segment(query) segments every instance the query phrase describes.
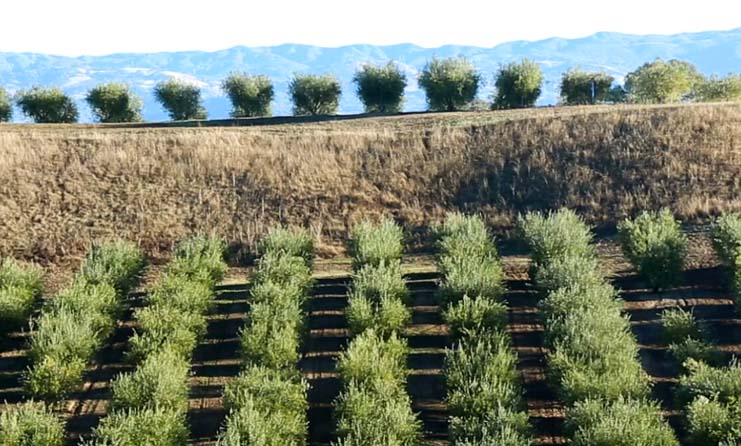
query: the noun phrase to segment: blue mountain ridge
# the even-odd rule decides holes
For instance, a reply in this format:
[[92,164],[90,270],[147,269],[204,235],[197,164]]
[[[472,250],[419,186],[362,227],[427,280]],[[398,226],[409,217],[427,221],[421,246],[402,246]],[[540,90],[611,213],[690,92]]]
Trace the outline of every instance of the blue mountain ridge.
[[[489,100],[493,90],[494,76],[500,65],[526,57],[539,63],[546,77],[538,105],[556,104],[558,100],[558,86],[562,72],[576,65],[587,70],[601,70],[615,76],[619,83],[627,73],[655,58],[676,58],[692,62],[702,73],[724,75],[731,72],[741,72],[741,27],[733,30],[665,35],[637,35],[603,32],[577,39],[551,38],[538,41],[516,41],[504,43],[491,48],[455,45],[448,45],[437,48],[425,48],[411,44],[380,46],[361,44],[330,48],[296,44],[286,44],[269,47],[250,47],[240,46],[213,52],[194,51],[69,57],[30,53],[14,53],[0,52],[0,85],[11,92],[37,85],[60,87],[79,102],[83,121],[91,121],[91,115],[83,99],[87,90],[100,83],[114,81],[128,82],[144,101],[143,118],[151,121],[166,120],[167,116],[152,96],[152,89],[157,82],[173,76],[196,81],[203,89],[204,102],[211,118],[228,117],[230,104],[220,89],[220,83],[230,72],[239,71],[268,75],[275,83],[276,95],[273,109],[274,115],[288,115],[292,111],[286,88],[294,73],[332,73],[340,79],[343,89],[339,112],[354,113],[362,111],[362,106],[356,96],[352,78],[357,68],[365,63],[380,63],[390,60],[396,61],[406,73],[409,81],[406,91],[405,111],[424,110],[426,106],[423,92],[417,86],[416,79],[424,64],[433,57],[463,56],[474,62],[485,81],[479,95],[480,99]],[[20,113],[16,110],[15,121],[22,121]]]

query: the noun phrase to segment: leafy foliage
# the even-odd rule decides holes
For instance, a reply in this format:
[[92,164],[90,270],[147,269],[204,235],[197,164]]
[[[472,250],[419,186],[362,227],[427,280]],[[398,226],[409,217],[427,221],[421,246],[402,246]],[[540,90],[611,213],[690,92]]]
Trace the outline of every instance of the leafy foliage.
[[471,298],[465,295],[462,299],[453,304],[449,305],[443,312],[443,316],[445,323],[449,325],[452,336],[456,339],[467,338],[477,338],[491,332],[503,332],[507,322],[507,307],[503,304],[488,298],[483,297]]
[[610,101],[610,92],[614,78],[603,72],[586,72],[578,68],[573,68],[564,73],[562,77],[560,86],[561,98],[566,105],[578,105],[604,103]]
[[690,63],[674,59],[667,61],[657,59],[652,62],[648,62],[626,76],[625,87],[629,99],[634,102],[645,103],[666,103],[677,102],[688,96],[692,91],[695,85],[703,79],[694,66]]
[[16,98],[16,104],[26,116],[32,119],[37,123],[73,123],[77,122],[79,114],[75,102],[58,88],[50,88],[34,87],[29,90],[24,90],[17,93]]
[[270,281],[283,285],[294,286],[300,290],[302,294],[306,294],[313,283],[310,266],[305,261],[303,257],[285,255],[280,252],[275,252],[269,251],[259,259],[252,278],[254,283],[258,284]]
[[140,122],[142,119],[141,114],[142,100],[133,93],[127,84],[119,83],[109,83],[99,85],[90,90],[85,98],[91,109],[93,114],[99,122],[106,123],[129,122]]
[[134,372],[121,374],[111,383],[113,396],[112,401],[112,407],[114,411],[119,411],[132,409],[161,408],[177,412],[186,412],[188,405],[188,383],[189,363],[181,356],[172,350],[163,350],[157,353],[149,355],[139,367]]
[[464,108],[473,102],[478,92],[481,81],[481,77],[471,62],[463,58],[454,58],[442,59],[434,58],[424,66],[418,81],[419,85],[425,92],[429,109],[433,111],[455,111]]
[[564,208],[557,211],[545,214],[531,212],[520,218],[518,226],[521,237],[526,243],[530,249],[534,268],[549,264],[557,258],[572,257],[592,258],[596,255],[594,248],[591,244],[593,238],[589,228],[579,216],[571,210]]
[[42,292],[43,286],[43,271],[34,264],[24,264],[9,258],[0,261],[0,332],[17,329],[27,322]]
[[332,75],[327,74],[323,75],[307,75],[296,74],[289,85],[289,94],[292,98],[294,115],[330,115],[336,113],[339,105],[339,99],[342,93],[339,81]]
[[699,396],[686,407],[687,419],[687,427],[691,444],[698,446],[716,445],[721,446],[737,446],[741,440],[741,402],[735,398],[725,403],[714,397]]
[[391,218],[385,218],[376,224],[368,220],[362,221],[353,228],[349,246],[352,259],[353,269],[357,270],[363,266],[368,265],[379,266],[382,262],[388,264],[401,259],[403,252],[403,230]]
[[116,411],[103,418],[99,426],[94,430],[95,440],[88,446],[182,446],[188,440],[188,430],[185,423],[185,414],[179,411],[175,411],[162,408],[147,408],[140,410]]
[[679,444],[672,429],[663,421],[660,409],[657,404],[638,399],[621,399],[614,401],[608,402],[597,399],[590,399],[576,403],[572,408],[568,409],[566,430],[571,436],[571,444],[575,446],[611,445],[620,446],[678,446]]
[[272,83],[268,77],[263,75],[254,76],[250,76],[244,73],[232,73],[222,83],[222,89],[228,96],[232,104],[232,109],[231,116],[236,118],[243,117],[248,117],[271,116],[271,103],[274,97],[274,91]]
[[680,308],[674,308],[663,311],[661,319],[669,345],[669,349],[677,360],[682,364],[689,358],[703,361],[709,363],[715,363],[717,358],[711,344],[707,341],[708,336],[704,329],[696,321],[694,315],[691,311],[686,311]]
[[624,221],[618,225],[618,235],[624,253],[627,258],[654,289],[662,289],[678,284],[681,280],[687,248],[686,236],[682,232],[680,226],[669,210],[665,209],[659,212],[644,212],[634,219]]
[[699,81],[695,86],[694,96],[697,101],[709,102],[724,101],[737,101],[741,100],[741,74],[729,74],[723,78],[712,76]]
[[177,275],[192,280],[204,282],[212,286],[223,279],[228,267],[224,260],[225,242],[220,238],[214,235],[197,234],[180,241],[173,252],[173,258],[167,267],[167,273]]
[[713,245],[718,256],[726,265],[732,266],[736,263],[736,259],[741,255],[741,213],[732,212],[723,214],[716,220],[712,230],[712,237]]
[[356,273],[353,279],[353,287],[349,297],[349,305],[347,309],[347,318],[351,334],[356,335],[370,328],[375,328],[377,332],[383,335],[388,335],[394,332],[400,332],[411,319],[411,312],[405,305],[408,300],[408,293],[405,282],[402,276],[399,260],[388,263],[382,262],[377,266],[370,264],[363,266]]
[[397,64],[392,61],[383,66],[377,66],[366,64],[354,74],[353,81],[357,87],[357,94],[368,113],[378,112],[382,113],[397,112],[401,111],[404,91],[407,82],[405,74],[401,71]]
[[0,123],[5,122],[10,122],[12,118],[12,101],[10,96],[5,89],[0,87]]
[[207,119],[207,113],[201,102],[201,91],[199,87],[181,80],[171,78],[156,85],[154,89],[154,94],[156,99],[167,112],[172,120],[176,121],[200,119]]
[[271,230],[265,237],[261,239],[258,245],[258,252],[262,255],[269,253],[280,253],[285,255],[302,257],[307,265],[311,265],[314,258],[314,239],[306,229],[296,228],[277,227]]
[[121,240],[115,240],[110,242],[93,246],[81,265],[78,277],[86,282],[93,284],[108,284],[112,286],[122,295],[127,293],[139,283],[139,275],[145,264],[144,256],[140,248],[134,243]]
[[16,405],[6,405],[0,408],[0,443],[4,446],[62,446],[65,440],[64,425],[63,421],[53,414],[50,409],[41,403],[31,401]]
[[524,108],[534,106],[535,102],[541,93],[541,88],[543,81],[543,74],[539,66],[534,62],[524,58],[521,62],[513,62],[503,66],[499,69],[495,83],[496,91],[496,95],[494,99],[493,108]]

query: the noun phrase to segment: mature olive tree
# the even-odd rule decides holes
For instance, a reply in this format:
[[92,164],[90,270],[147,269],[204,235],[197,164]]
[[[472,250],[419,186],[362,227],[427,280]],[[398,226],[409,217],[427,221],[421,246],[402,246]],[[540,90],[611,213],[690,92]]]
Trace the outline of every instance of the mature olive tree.
[[55,87],[51,88],[34,87],[29,90],[22,91],[17,94],[16,103],[23,113],[37,123],[73,123],[77,122],[79,114],[75,102],[60,89]]
[[665,61],[657,58],[655,61],[646,63],[626,76],[625,87],[630,102],[647,103],[668,103],[677,102],[687,98],[698,83],[702,81],[702,76],[692,64],[678,60]]
[[96,86],[87,93],[86,100],[94,115],[98,121],[104,123],[127,122],[140,122],[142,119],[141,114],[142,100],[132,92],[128,85],[114,82]]
[[695,100],[708,102],[725,101],[741,101],[741,74],[730,74],[725,77],[711,76],[699,82],[695,87],[694,96]]
[[271,116],[271,103],[274,97],[274,89],[271,80],[267,76],[261,75],[253,76],[243,73],[231,73],[222,83],[222,89],[228,96],[232,104],[232,109],[231,116],[236,118],[241,117],[250,117]]
[[353,80],[357,87],[357,93],[365,108],[366,112],[400,112],[402,105],[404,92],[407,82],[406,76],[395,63],[390,62],[382,66],[376,66],[367,64],[355,73]]
[[10,96],[4,89],[0,87],[0,122],[9,122],[12,118],[12,101]]
[[207,113],[201,102],[201,91],[198,86],[173,78],[156,84],[154,91],[155,98],[166,110],[173,121],[199,119],[207,119]]
[[514,62],[500,67],[495,81],[496,93],[492,107],[501,109],[510,108],[521,108],[532,107],[541,93],[541,88],[543,81],[543,74],[539,66],[534,62],[524,58],[521,62]]
[[614,77],[602,72],[587,72],[577,68],[569,70],[562,75],[560,90],[562,99],[565,104],[570,105],[596,104],[610,101],[610,93]]
[[456,111],[467,107],[475,100],[481,81],[481,77],[477,72],[473,64],[465,58],[455,58],[441,59],[433,58],[424,68],[418,80],[418,84],[425,92],[429,109],[435,111]]
[[289,85],[289,93],[292,99],[294,105],[293,110],[295,115],[327,115],[336,113],[339,105],[339,100],[341,93],[341,86],[338,80],[333,76],[328,74],[322,75],[296,74]]

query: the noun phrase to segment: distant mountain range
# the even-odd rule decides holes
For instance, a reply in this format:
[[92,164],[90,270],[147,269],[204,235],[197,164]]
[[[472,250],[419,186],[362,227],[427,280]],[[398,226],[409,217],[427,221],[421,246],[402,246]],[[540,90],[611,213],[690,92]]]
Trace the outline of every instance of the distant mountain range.
[[[571,67],[579,66],[587,70],[604,70],[621,82],[625,74],[647,61],[657,58],[677,58],[692,62],[702,73],[724,75],[730,72],[741,72],[741,27],[733,30],[667,35],[637,35],[603,32],[579,39],[552,38],[533,42],[515,41],[488,48],[449,45],[437,48],[424,48],[410,44],[385,46],[355,45],[331,48],[292,44],[269,47],[237,47],[215,52],[188,51],[184,52],[67,57],[30,53],[0,53],[0,85],[12,92],[35,85],[59,86],[79,101],[83,120],[90,121],[90,114],[83,100],[86,91],[98,83],[113,81],[128,82],[144,100],[144,119],[149,120],[167,120],[166,115],[152,97],[152,88],[158,81],[172,77],[190,79],[202,86],[205,105],[211,118],[227,118],[230,107],[228,100],[220,90],[220,81],[232,71],[245,71],[255,74],[265,74],[273,79],[277,91],[273,110],[276,115],[291,114],[291,107],[287,92],[287,85],[294,72],[333,73],[341,80],[344,89],[339,111],[343,113],[361,112],[362,107],[355,94],[351,80],[356,68],[366,62],[377,63],[393,60],[399,63],[409,79],[406,95],[405,110],[425,110],[425,98],[415,82],[419,71],[431,57],[464,56],[473,61],[486,81],[479,98],[490,99],[494,74],[500,65],[526,57],[539,63],[545,74],[544,92],[537,103],[543,105],[556,103],[558,99],[558,86],[561,74]],[[20,113],[16,111],[15,120],[22,120]]]

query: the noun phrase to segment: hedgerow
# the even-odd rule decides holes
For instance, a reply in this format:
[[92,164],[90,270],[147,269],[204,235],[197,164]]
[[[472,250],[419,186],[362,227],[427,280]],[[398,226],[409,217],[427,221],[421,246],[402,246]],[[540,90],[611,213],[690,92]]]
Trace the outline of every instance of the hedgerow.
[[509,336],[505,331],[507,320],[507,307],[499,301],[504,291],[504,276],[495,246],[481,217],[448,214],[443,224],[436,229],[439,267],[442,276],[440,288],[444,306],[443,317],[450,326],[452,337],[458,340],[457,345],[446,352],[445,362],[447,394],[446,401],[451,414],[450,433],[452,444],[457,446],[485,444],[512,446],[529,446],[532,440],[527,414],[523,409],[520,376],[516,368],[517,356],[511,348]]
[[122,302],[127,292],[136,285],[144,262],[143,255],[137,246],[129,242],[116,241],[95,246],[84,260],[80,272],[70,288],[62,292],[43,308],[41,316],[31,325],[35,331],[30,341],[30,354],[32,365],[26,374],[25,385],[27,392],[33,396],[52,401],[60,400],[80,385],[86,365],[112,331],[123,307]]
[[32,264],[23,264],[7,257],[0,264],[0,332],[17,329],[23,326],[29,319],[42,292],[43,286],[43,273],[40,268]]
[[649,401],[650,381],[638,358],[638,345],[631,331],[628,318],[621,314],[622,306],[616,292],[598,271],[596,256],[589,229],[576,214],[565,209],[546,215],[530,213],[520,220],[521,234],[533,253],[533,267],[530,274],[544,298],[540,305],[545,327],[545,345],[550,348],[548,378],[567,405],[567,433],[572,444],[582,446],[600,444],[661,446],[678,444],[673,432],[664,422],[656,405]]
[[64,427],[64,422],[42,403],[30,401],[19,405],[6,405],[0,409],[0,443],[4,446],[62,446],[65,440]]
[[95,442],[90,442],[88,446],[181,446],[187,443],[188,431],[186,424],[185,413],[161,408],[146,408],[133,410],[117,411],[112,412],[103,418],[99,426],[94,429]]
[[669,210],[665,209],[659,212],[644,212],[634,219],[624,221],[618,225],[618,235],[624,254],[633,265],[655,290],[667,288],[681,283],[681,279],[687,250],[687,240],[679,224]]
[[305,328],[305,307],[313,281],[310,266],[314,256],[313,241],[306,231],[281,228],[275,228],[259,243],[260,258],[252,278],[251,306],[246,325],[240,333],[241,350],[246,369],[224,388],[225,407],[230,411],[217,443],[220,446],[258,445],[263,446],[305,446],[308,428],[306,414],[308,408],[307,395],[308,385],[299,372],[300,347]]
[[352,257],[353,270],[357,270],[361,267],[367,265],[378,266],[381,262],[390,263],[401,259],[403,252],[403,230],[392,219],[386,218],[377,223],[366,220],[362,221],[353,228],[350,240],[350,253]]

